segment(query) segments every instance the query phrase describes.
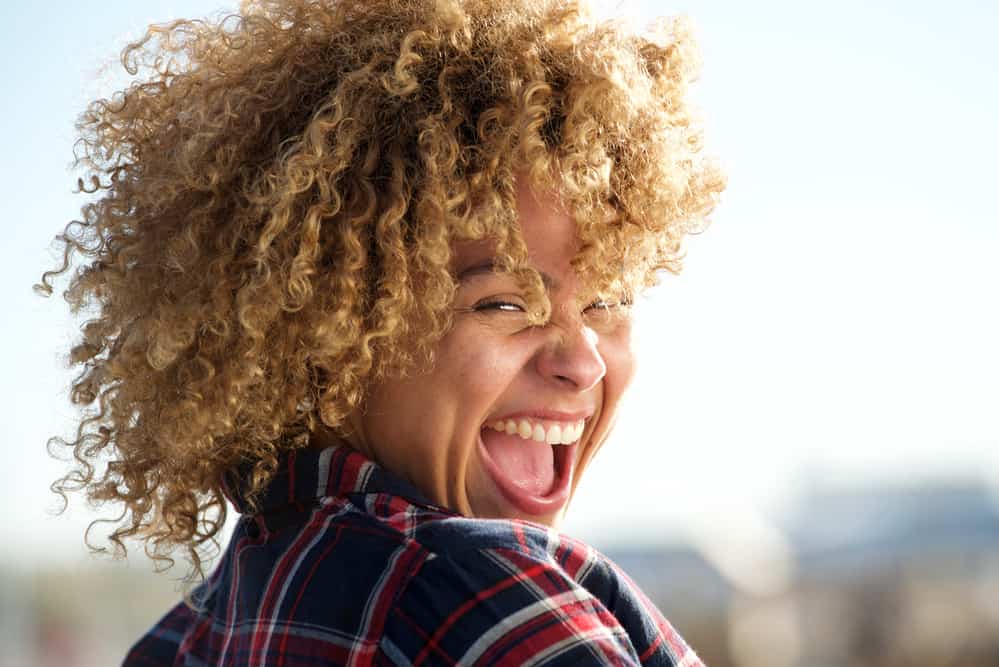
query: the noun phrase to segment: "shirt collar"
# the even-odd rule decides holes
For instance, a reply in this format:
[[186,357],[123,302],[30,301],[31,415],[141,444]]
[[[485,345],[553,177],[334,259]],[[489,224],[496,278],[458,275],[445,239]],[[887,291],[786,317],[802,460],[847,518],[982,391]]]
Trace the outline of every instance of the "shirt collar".
[[[413,503],[437,509],[424,495],[408,482],[394,475],[355,450],[345,446],[334,446],[324,449],[300,449],[284,451],[279,458],[278,468],[265,491],[257,498],[256,509],[260,513],[291,505],[308,505],[323,497],[339,497],[354,493],[384,493],[403,497]],[[251,510],[244,494],[252,467],[245,464],[234,474],[225,475],[223,482],[224,494],[241,514],[249,514]]]

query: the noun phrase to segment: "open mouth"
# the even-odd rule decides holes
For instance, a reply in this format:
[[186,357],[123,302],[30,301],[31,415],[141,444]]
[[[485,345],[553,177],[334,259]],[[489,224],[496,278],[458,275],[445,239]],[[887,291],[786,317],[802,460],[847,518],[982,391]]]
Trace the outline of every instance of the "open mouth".
[[484,466],[505,499],[521,513],[534,516],[549,515],[561,509],[567,502],[572,479],[576,450],[584,426],[581,420],[577,427],[573,423],[564,433],[560,426],[533,424],[531,430],[516,424],[510,429],[502,422],[488,424],[479,431],[479,447]]

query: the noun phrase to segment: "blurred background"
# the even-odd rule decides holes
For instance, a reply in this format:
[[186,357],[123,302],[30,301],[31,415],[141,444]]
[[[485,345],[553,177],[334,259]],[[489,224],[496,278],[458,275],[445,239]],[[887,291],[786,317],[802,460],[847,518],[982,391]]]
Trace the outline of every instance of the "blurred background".
[[[643,362],[615,435],[590,468],[563,529],[606,552],[634,577],[711,666],[999,665],[999,228],[995,204],[999,118],[999,5],[976,2],[795,3],[675,0],[601,4],[599,12],[643,22],[658,14],[685,12],[695,21],[704,56],[703,77],[694,94],[704,114],[709,151],[725,162],[731,184],[709,230],[691,240],[684,274],[667,278],[640,310],[638,347]],[[82,535],[91,520],[115,516],[115,508],[91,508],[76,500],[63,515],[48,486],[66,466],[46,455],[45,440],[73,428],[64,358],[76,330],[61,299],[34,296],[30,286],[57,260],[51,241],[82,204],[71,168],[74,120],[90,99],[108,95],[126,82],[116,54],[149,23],[233,9],[236,0],[106,0],[100,3],[3,3],[0,71],[7,160],[0,161],[1,211],[11,233],[1,271],[7,305],[0,362],[2,400],[8,411],[0,435],[0,664],[82,666],[117,664],[130,644],[178,599],[184,564],[158,575],[136,545],[124,561],[88,553]]]

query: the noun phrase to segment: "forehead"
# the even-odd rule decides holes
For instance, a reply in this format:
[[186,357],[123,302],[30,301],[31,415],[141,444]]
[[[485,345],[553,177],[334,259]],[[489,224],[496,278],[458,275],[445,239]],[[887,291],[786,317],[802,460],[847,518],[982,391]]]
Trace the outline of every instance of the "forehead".
[[471,269],[476,269],[487,264],[492,265],[496,250],[496,242],[487,239],[470,241],[460,241],[452,244],[452,256],[451,261],[452,273],[459,279]]
[[530,187],[528,179],[518,179],[516,188],[518,223],[532,260],[556,260],[564,262],[567,267],[578,250],[579,244],[576,222],[552,193],[540,192]]

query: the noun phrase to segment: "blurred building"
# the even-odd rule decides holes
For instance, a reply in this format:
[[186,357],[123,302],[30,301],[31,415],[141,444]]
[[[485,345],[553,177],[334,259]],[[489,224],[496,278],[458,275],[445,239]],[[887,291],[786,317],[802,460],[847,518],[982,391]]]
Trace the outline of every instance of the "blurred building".
[[4,569],[0,562],[0,664],[4,667],[101,667],[120,664],[128,647],[177,601],[179,586],[169,575],[156,575],[150,570],[117,561],[93,559],[83,563],[54,567]]
[[802,637],[802,653],[806,664],[899,665],[999,665],[999,511],[987,485],[975,483],[941,483],[860,490],[818,491],[806,498],[787,528],[797,551],[798,571],[794,594]]
[[[606,552],[630,573],[710,665],[750,667],[898,666],[917,667],[982,667],[999,665],[999,511],[988,486],[974,482],[946,482],[887,487],[818,489],[801,499],[792,515],[774,525],[792,553],[792,568],[783,586],[762,592],[746,585],[745,575],[732,576],[732,562],[743,559],[769,580],[766,562],[755,553],[741,553],[737,542],[725,553],[725,534],[695,548],[615,548]],[[783,562],[774,562],[773,569],[786,567]]]

